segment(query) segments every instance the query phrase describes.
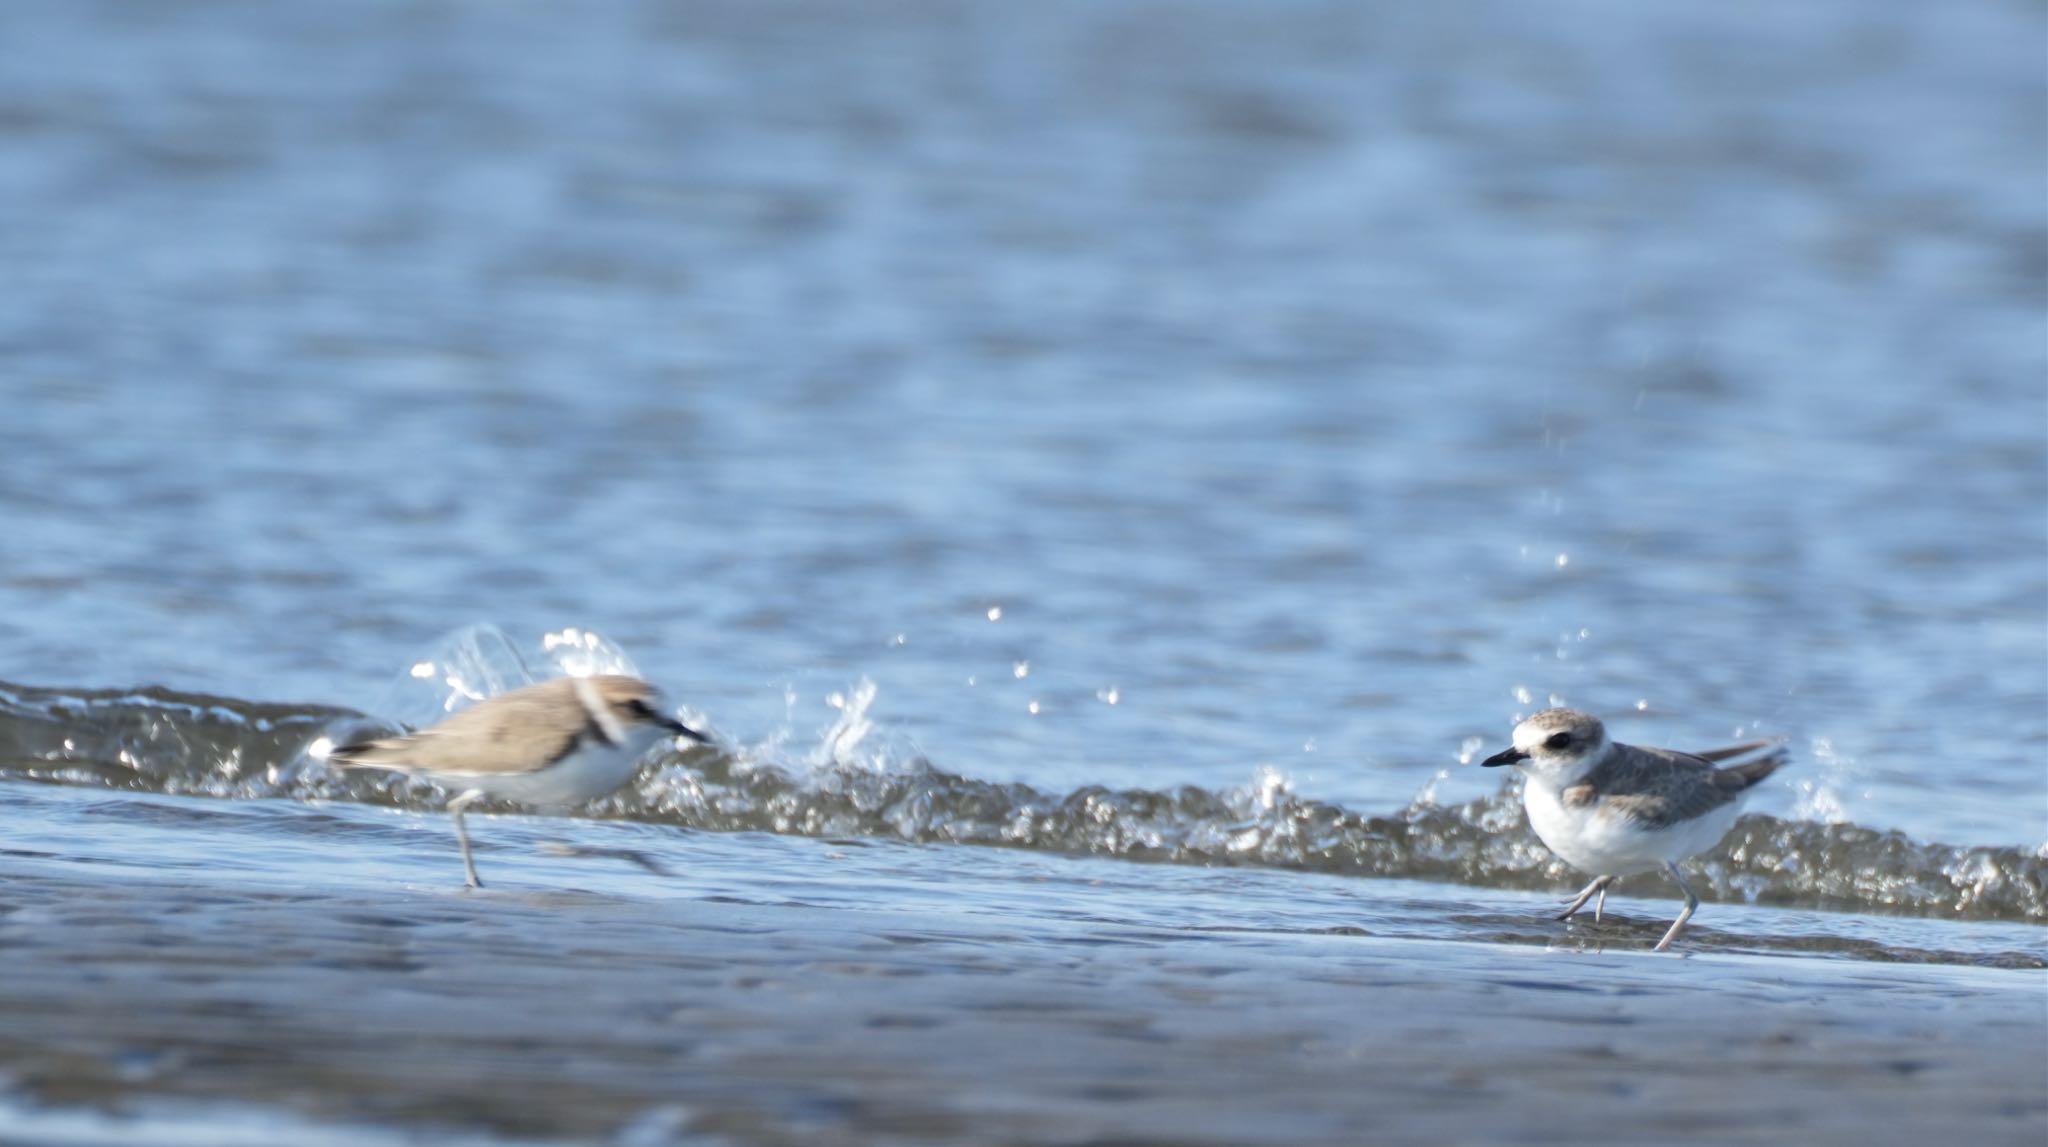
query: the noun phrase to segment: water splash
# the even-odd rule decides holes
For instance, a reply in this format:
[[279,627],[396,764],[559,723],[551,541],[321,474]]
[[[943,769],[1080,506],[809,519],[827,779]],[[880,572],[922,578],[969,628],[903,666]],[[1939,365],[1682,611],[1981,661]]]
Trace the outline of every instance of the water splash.
[[365,714],[392,727],[416,728],[433,723],[464,706],[532,683],[535,679],[525,660],[511,640],[496,625],[478,624],[459,629],[438,640],[393,678]]
[[[1301,796],[1278,770],[1263,770],[1242,787],[1216,791],[1190,785],[1159,791],[1088,786],[1060,793],[943,771],[876,726],[874,683],[865,680],[837,698],[834,720],[809,742],[785,732],[757,744],[656,755],[629,787],[590,806],[594,814],[711,830],[882,837],[1104,856],[1147,862],[1268,867],[1357,875],[1404,877],[1518,889],[1565,890],[1579,881],[1528,829],[1515,776],[1493,794],[1460,804],[1439,805],[1430,790],[1391,814],[1370,815]],[[269,705],[164,690],[66,691],[0,684],[0,773],[43,781],[228,798],[344,799],[435,809],[444,797],[422,783],[380,774],[288,768],[309,740],[355,714],[330,707]],[[1974,919],[2048,921],[2048,856],[2020,848],[1951,846],[1843,823],[1749,815],[1700,864],[1695,886],[1706,899]],[[1632,890],[1672,892],[1660,877],[1630,877]]]
[[637,665],[621,647],[594,631],[571,626],[544,634],[540,640],[541,652],[551,661],[560,676],[581,677],[607,675],[642,676]]
[[1798,799],[1794,807],[1794,815],[1801,819],[1816,820],[1832,824],[1847,823],[1851,819],[1847,805],[1842,795],[1848,784],[1853,762],[1837,752],[1829,738],[1819,736],[1813,740],[1811,756],[1818,768],[1818,776],[1801,779],[1797,782]]
[[877,693],[877,687],[871,680],[863,678],[849,695],[835,692],[827,695],[826,704],[838,712],[839,716],[826,731],[821,742],[810,758],[815,766],[881,767],[886,761],[872,753],[864,758],[859,753],[862,744],[873,730],[874,725],[867,715]]
[[[480,622],[452,631],[431,644],[386,686],[364,714],[390,727],[416,728],[428,725],[469,704],[551,677],[617,674],[640,676],[636,665],[620,646],[594,631],[571,626],[542,634],[528,657],[498,626]],[[543,668],[537,674],[531,666],[537,662]]]

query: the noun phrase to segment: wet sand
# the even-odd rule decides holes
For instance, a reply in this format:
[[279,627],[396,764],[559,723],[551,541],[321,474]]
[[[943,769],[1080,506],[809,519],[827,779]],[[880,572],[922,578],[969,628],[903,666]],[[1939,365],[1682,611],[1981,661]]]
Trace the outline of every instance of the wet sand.
[[1172,930],[1100,920],[994,918],[972,911],[906,913],[708,898],[653,900],[583,892],[409,887],[293,893],[196,869],[188,878],[98,879],[71,860],[0,853],[0,1066],[19,1101],[91,1108],[164,1097],[220,1101],[321,1120],[579,1141],[795,1144],[1302,1144],[1627,1141],[1874,1143],[1942,1136],[1969,1143],[2039,1143],[2048,1114],[2048,979],[2040,972],[1696,953],[1681,958],[1323,933]]

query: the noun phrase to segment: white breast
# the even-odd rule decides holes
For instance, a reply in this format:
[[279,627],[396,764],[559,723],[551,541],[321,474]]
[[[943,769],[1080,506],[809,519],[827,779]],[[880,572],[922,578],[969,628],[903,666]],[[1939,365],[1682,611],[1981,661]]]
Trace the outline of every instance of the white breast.
[[1524,789],[1524,803],[1533,829],[1548,848],[1574,867],[1590,875],[1624,876],[1657,868],[1667,861],[1681,860],[1716,846],[1739,814],[1739,799],[1696,818],[1659,829],[1646,828],[1627,817],[1606,814],[1598,803],[1581,809],[1564,806],[1558,789],[1532,776]]
[[666,738],[663,729],[649,725],[636,725],[626,731],[622,745],[613,746],[587,738],[579,749],[546,768],[524,774],[429,774],[434,781],[453,793],[474,789],[483,791],[490,797],[538,807],[560,807],[580,804],[613,792],[633,776],[644,753]]

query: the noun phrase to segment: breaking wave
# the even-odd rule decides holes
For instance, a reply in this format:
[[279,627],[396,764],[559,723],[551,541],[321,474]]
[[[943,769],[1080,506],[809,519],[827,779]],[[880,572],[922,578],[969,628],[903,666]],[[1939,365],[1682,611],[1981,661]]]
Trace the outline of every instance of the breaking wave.
[[[1446,806],[1424,797],[1390,814],[1372,815],[1302,797],[1277,773],[1265,772],[1241,788],[1110,789],[1093,785],[1062,793],[950,773],[918,758],[863,750],[871,685],[843,704],[842,717],[807,758],[792,760],[775,744],[696,749],[652,757],[631,786],[591,806],[591,814],[717,831],[758,831],[831,837],[868,836],[1085,854],[1159,863],[1252,866],[1526,889],[1559,890],[1579,882],[1529,831],[1513,777],[1494,795]],[[51,782],[221,798],[339,799],[437,809],[444,796],[425,783],[390,774],[343,773],[306,757],[307,745],[367,720],[353,711],[323,706],[265,704],[150,687],[132,690],[59,690],[0,683],[0,775]],[[1957,846],[1917,841],[1899,832],[1751,814],[1742,819],[1715,852],[1695,862],[1702,898],[1979,920],[2048,921],[2048,856],[2018,848]]]

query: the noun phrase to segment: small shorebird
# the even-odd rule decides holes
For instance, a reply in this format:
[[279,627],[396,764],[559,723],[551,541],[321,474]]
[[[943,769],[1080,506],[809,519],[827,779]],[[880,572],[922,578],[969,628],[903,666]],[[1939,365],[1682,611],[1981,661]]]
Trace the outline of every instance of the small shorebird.
[[[1683,893],[1686,905],[1654,949],[1665,950],[1699,905],[1677,862],[1716,846],[1735,821],[1744,793],[1785,764],[1785,751],[1773,740],[1761,740],[1695,754],[1610,742],[1600,719],[1577,710],[1554,708],[1536,713],[1516,726],[1511,747],[1482,761],[1483,766],[1522,765],[1527,776],[1522,798],[1532,827],[1547,847],[1570,865],[1594,875],[1593,881],[1572,900],[1558,919],[1569,919],[1597,892],[1596,921],[1602,911],[1607,888],[1619,877],[1662,867]],[[1723,768],[1715,763],[1769,749],[1760,757]]]
[[480,888],[463,819],[463,810],[478,799],[497,798],[533,806],[575,805],[613,791],[633,775],[643,754],[664,739],[678,737],[701,743],[709,739],[659,710],[656,689],[635,677],[612,675],[562,678],[524,687],[478,702],[429,727],[407,735],[359,741],[331,749],[328,759],[345,768],[379,768],[420,776],[456,793],[448,804],[460,845],[468,886]]

